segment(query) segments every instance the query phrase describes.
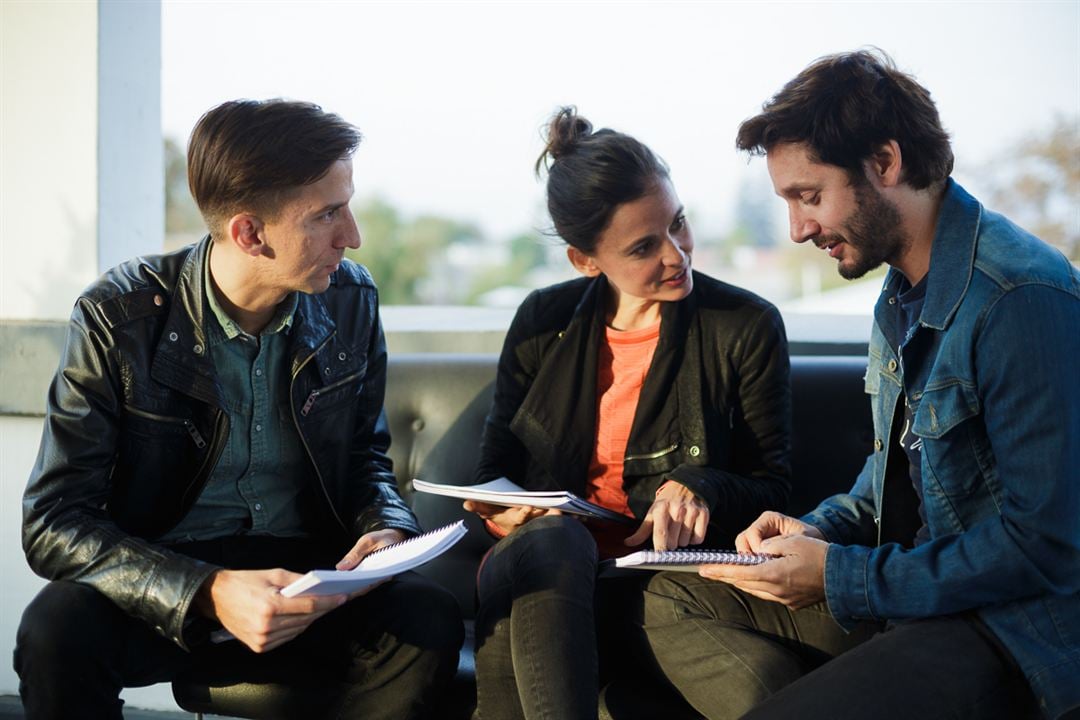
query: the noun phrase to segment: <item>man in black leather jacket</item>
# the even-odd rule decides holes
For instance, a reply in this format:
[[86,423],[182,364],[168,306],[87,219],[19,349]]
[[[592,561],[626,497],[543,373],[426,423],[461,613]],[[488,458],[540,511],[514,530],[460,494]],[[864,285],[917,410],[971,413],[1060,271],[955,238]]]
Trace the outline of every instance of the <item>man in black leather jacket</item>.
[[[24,497],[23,543],[31,568],[51,581],[24,612],[14,658],[27,717],[121,717],[121,688],[171,680],[187,673],[302,683],[309,679],[342,684],[334,717],[420,717],[455,667],[462,631],[457,604],[447,592],[408,572],[373,589],[348,596],[286,598],[276,591],[312,567],[353,567],[370,551],[420,533],[418,522],[398,494],[387,450],[390,440],[383,412],[386,354],[374,283],[365,269],[344,259],[344,249],[360,247],[360,236],[348,205],[353,192],[351,157],[361,135],[342,119],[307,103],[238,101],[222,104],[202,117],[190,140],[188,181],[212,234],[197,245],[164,256],[137,258],[107,272],[77,299],[61,364],[50,389],[42,445]],[[222,628],[238,640],[215,644],[209,637]]]

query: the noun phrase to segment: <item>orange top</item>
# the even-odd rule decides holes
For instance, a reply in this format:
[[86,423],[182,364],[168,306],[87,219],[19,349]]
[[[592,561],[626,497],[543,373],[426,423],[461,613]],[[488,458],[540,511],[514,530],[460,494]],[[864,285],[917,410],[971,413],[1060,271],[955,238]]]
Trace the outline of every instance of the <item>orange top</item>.
[[[623,484],[623,463],[640,393],[659,339],[660,320],[640,330],[622,331],[606,328],[604,343],[600,347],[597,369],[597,402],[596,441],[587,476],[586,500],[628,516],[632,516]],[[634,550],[622,544],[623,539],[636,531],[636,526],[612,526],[604,522],[593,530],[602,557],[620,556]]]

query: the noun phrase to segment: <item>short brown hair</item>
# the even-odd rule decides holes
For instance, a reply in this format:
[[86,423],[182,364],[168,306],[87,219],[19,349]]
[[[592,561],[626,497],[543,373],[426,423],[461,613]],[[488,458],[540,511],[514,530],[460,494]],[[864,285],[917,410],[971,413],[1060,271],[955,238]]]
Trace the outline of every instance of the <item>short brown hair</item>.
[[801,72],[764,105],[761,113],[743,122],[738,129],[736,144],[740,150],[762,155],[778,143],[806,143],[818,161],[844,168],[852,178],[863,179],[863,163],[882,145],[893,139],[900,145],[903,161],[902,180],[915,189],[923,189],[945,180],[951,174],[954,160],[948,135],[942,127],[937,109],[928,91],[910,76],[898,70],[891,58],[882,51],[875,49],[832,55],[818,59]]
[[312,103],[274,99],[265,101],[239,100],[226,102],[206,112],[194,127],[188,146],[188,177],[190,190],[212,233],[216,233],[222,223],[237,212],[250,211],[274,220],[287,192],[321,179],[335,162],[351,157],[362,137],[355,127]]

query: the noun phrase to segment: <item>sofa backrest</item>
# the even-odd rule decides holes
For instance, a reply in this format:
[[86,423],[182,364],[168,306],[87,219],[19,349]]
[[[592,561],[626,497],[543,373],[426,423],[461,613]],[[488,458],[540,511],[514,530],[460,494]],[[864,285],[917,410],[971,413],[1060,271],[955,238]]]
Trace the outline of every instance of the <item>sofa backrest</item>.
[[[396,354],[389,362],[385,408],[393,440],[390,452],[403,496],[411,503],[423,527],[430,529],[464,517],[471,531],[449,552],[421,570],[455,593],[467,618],[473,615],[475,573],[480,559],[492,542],[475,516],[464,512],[458,500],[412,492],[412,478],[458,485],[471,484],[476,465],[483,423],[491,403],[497,360],[496,355],[428,354]],[[796,516],[813,508],[822,498],[849,490],[873,443],[869,401],[864,394],[865,358],[842,356],[796,356],[792,358],[793,427],[792,442],[792,491],[787,512]]]

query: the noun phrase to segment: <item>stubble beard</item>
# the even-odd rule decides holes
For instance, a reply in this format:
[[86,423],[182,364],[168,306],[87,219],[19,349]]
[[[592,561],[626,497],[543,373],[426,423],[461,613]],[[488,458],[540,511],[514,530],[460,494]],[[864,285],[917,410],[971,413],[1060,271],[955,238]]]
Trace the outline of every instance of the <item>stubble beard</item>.
[[896,206],[885,198],[861,177],[855,184],[856,209],[845,224],[846,231],[842,238],[848,246],[851,264],[838,263],[838,272],[843,279],[851,280],[858,279],[886,262],[892,262],[900,256],[907,245],[907,240],[901,229],[902,218]]

